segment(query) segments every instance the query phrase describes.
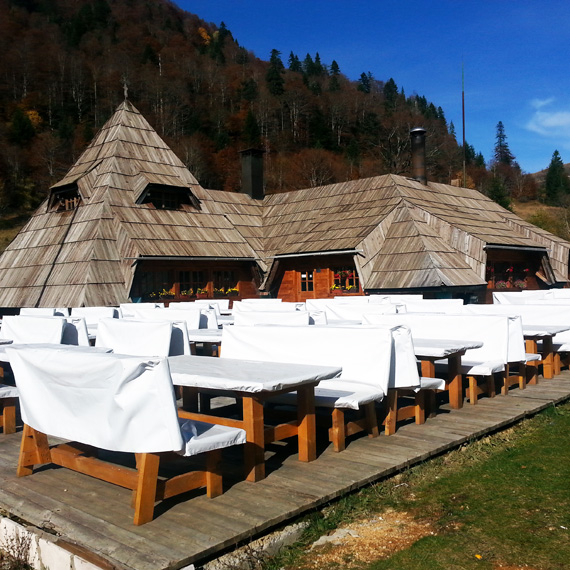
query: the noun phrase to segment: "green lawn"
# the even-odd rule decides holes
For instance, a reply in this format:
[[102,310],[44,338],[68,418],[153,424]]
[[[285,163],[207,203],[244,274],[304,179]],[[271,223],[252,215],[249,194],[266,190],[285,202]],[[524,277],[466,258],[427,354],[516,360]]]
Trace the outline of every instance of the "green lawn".
[[526,568],[537,569],[555,569],[570,568],[570,403],[557,408],[552,408],[506,431],[478,441],[416,467],[397,477],[369,488],[326,509],[324,513],[314,515],[304,543],[293,548],[268,565],[272,568],[315,568],[315,553],[306,551],[306,547],[319,534],[360,518],[378,516],[388,509],[406,512],[419,521],[428,522],[433,533],[418,540],[409,547],[393,553],[387,558],[364,563],[354,561],[348,556],[342,566],[337,563],[320,564],[319,568],[354,568],[370,570],[406,570]]

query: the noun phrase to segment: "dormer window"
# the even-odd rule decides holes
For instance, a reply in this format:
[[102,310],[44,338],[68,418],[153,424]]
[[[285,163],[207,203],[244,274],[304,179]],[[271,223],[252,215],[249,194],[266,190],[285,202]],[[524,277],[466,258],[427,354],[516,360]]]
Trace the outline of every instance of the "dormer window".
[[82,200],[76,184],[75,184],[56,191],[52,191],[50,199],[50,211],[61,212],[74,210],[81,204]]
[[188,188],[162,185],[156,184],[149,184],[137,203],[141,204],[150,204],[157,209],[176,210],[180,209],[184,205],[196,206],[195,201]]

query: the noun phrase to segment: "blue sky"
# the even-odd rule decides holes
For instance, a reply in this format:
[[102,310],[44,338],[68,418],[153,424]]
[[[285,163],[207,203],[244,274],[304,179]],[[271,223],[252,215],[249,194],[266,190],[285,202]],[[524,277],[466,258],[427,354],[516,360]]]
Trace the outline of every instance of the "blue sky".
[[566,163],[570,163],[570,1],[563,0],[256,0],[174,0],[180,7],[218,25],[223,21],[239,44],[267,61],[272,49],[280,50],[285,65],[291,51],[303,59],[308,52],[312,57],[318,52],[324,64],[337,60],[342,73],[356,81],[362,72],[371,72],[375,79],[387,81],[391,76],[407,95],[418,93],[444,110],[447,120],[455,124],[458,140],[462,137],[461,102],[461,73],[463,63],[465,76],[466,140],[489,161],[493,153],[497,122],[503,121],[509,147],[524,171],[534,172],[548,167],[553,153],[557,149]]

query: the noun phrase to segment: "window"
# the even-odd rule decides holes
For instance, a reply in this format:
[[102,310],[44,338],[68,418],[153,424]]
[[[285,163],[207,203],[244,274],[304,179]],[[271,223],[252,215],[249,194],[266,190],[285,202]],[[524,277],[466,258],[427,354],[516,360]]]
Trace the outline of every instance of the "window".
[[354,268],[342,267],[333,269],[333,289],[340,289],[357,291],[360,289],[359,278],[358,274]]
[[158,299],[163,293],[174,292],[174,284],[169,271],[165,270],[166,271],[154,271],[142,273],[140,277],[139,288],[138,294],[146,298],[154,298]]
[[311,271],[301,271],[301,292],[312,292],[314,289],[314,277],[312,269]]
[[62,190],[52,192],[50,203],[50,208],[52,211],[61,212],[75,210],[81,203],[81,198],[76,185]]
[[183,204],[194,205],[188,188],[169,186],[154,184],[149,184],[146,190],[138,202],[142,204],[151,204],[157,209],[178,210]]
[[225,270],[223,271],[219,270],[213,272],[213,284],[214,290],[222,291],[226,291],[230,289],[236,288],[237,280],[234,271],[230,270]]
[[207,281],[203,271],[179,271],[179,278],[180,294],[184,295],[191,294],[189,291],[195,293],[200,289],[205,289],[207,285]]

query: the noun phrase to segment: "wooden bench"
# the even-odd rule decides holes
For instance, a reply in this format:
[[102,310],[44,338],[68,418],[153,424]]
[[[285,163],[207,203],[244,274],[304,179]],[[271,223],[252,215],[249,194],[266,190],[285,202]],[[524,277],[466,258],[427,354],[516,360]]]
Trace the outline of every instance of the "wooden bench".
[[[17,470],[17,476],[31,475],[36,465],[51,463],[133,490],[134,525],[141,525],[153,519],[155,502],[204,486],[210,498],[223,493],[220,466],[220,450],[225,447],[246,442],[244,430],[178,418],[175,398],[167,360],[96,352],[84,347],[51,348],[9,347],[7,351],[19,391],[24,428]],[[160,460],[174,453],[185,456],[206,453],[206,469],[186,472],[168,478],[159,477]],[[130,468],[96,456],[99,449],[114,452],[135,453],[136,468]],[[70,441],[49,446],[48,435]]]
[[[221,358],[342,366],[342,374],[338,379],[322,381],[315,390],[315,404],[317,408],[326,408],[332,410],[332,424],[329,430],[329,438],[337,452],[346,448],[346,437],[365,430],[371,438],[379,434],[375,404],[387,395],[389,381],[392,345],[391,331],[387,328],[380,329],[321,327],[314,326],[296,327],[264,326],[246,327],[224,327]],[[287,404],[295,400],[287,394],[271,401],[275,403]],[[357,414],[357,419],[349,420],[349,409]]]

